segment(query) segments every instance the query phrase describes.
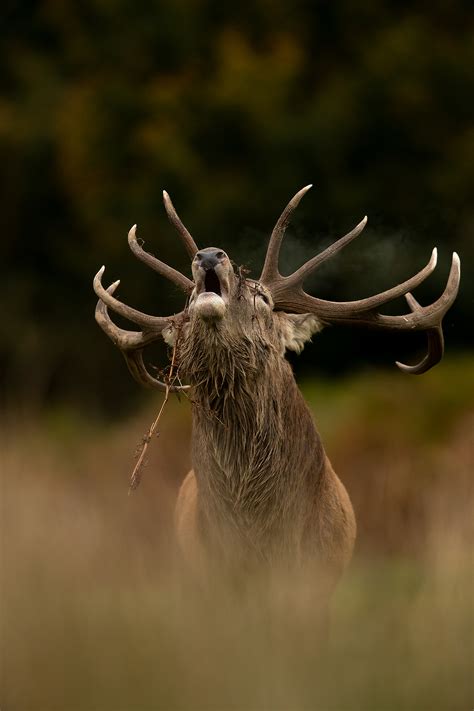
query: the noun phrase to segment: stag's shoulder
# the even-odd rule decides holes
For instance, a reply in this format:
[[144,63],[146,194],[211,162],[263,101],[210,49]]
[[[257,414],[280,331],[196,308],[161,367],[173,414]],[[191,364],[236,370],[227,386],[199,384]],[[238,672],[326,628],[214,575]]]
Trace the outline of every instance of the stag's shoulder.
[[348,564],[352,556],[356,535],[356,523],[354,511],[346,489],[332,467],[329,459],[325,455],[325,463],[318,481],[318,488],[313,515],[312,528],[317,538],[317,546],[325,562],[338,577]]

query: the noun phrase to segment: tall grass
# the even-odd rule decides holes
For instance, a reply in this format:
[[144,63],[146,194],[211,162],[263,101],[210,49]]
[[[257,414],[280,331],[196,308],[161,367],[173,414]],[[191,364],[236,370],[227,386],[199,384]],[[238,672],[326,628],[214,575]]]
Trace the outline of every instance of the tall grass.
[[119,711],[167,709],[312,710],[410,711],[472,709],[473,628],[472,485],[474,402],[474,363],[466,358],[447,362],[421,379],[373,373],[332,384],[311,380],[304,387],[336,470],[348,487],[358,515],[359,537],[354,561],[334,596],[329,645],[321,646],[317,634],[317,601],[303,610],[297,622],[290,616],[282,620],[256,586],[254,596],[232,597],[212,580],[206,594],[198,590],[181,572],[172,534],[171,517],[176,488],[188,467],[189,415],[187,404],[170,403],[141,485],[132,496],[126,496],[133,450],[152,418],[158,404],[124,423],[104,425],[63,412],[49,413],[39,421],[11,415],[3,421],[2,463],[1,614],[1,711]]

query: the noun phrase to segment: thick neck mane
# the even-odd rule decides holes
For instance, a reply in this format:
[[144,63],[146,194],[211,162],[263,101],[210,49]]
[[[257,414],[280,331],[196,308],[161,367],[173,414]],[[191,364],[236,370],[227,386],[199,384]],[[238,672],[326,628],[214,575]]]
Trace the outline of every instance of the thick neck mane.
[[210,523],[252,543],[252,548],[269,540],[278,541],[278,531],[292,531],[295,521],[301,521],[301,509],[307,506],[309,497],[317,484],[324,456],[320,440],[307,407],[297,387],[289,364],[272,344],[254,333],[251,339],[240,333],[232,334],[220,328],[195,326],[191,323],[189,333],[180,355],[181,367],[193,386],[193,465],[198,482],[201,508]]

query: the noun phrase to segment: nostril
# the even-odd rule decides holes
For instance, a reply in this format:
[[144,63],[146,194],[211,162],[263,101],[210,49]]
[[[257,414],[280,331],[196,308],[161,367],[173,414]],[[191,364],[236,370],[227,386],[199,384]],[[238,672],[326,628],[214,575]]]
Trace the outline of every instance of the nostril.
[[227,256],[225,252],[216,248],[206,248],[201,251],[197,252],[195,256],[195,261],[196,265],[206,270],[215,268],[223,259]]

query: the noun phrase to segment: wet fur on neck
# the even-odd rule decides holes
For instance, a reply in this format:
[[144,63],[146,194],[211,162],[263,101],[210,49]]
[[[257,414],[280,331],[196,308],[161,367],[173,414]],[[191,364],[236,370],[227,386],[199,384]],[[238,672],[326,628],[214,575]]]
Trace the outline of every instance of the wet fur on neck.
[[[192,385],[193,417],[193,462],[205,516],[220,529],[220,536],[227,534],[247,547],[267,552],[290,544],[290,540],[282,541],[279,531],[296,533],[294,522],[303,520],[301,512],[308,504],[309,489],[315,485],[315,479],[309,476],[308,465],[322,461],[322,448],[310,414],[297,387],[289,364],[281,353],[281,337],[279,326],[271,317],[259,323],[266,315],[258,315],[250,335],[242,332],[237,319],[229,319],[230,328],[223,322],[204,324],[198,319],[191,319],[179,354],[180,370]],[[307,457],[312,448],[313,456]]]

